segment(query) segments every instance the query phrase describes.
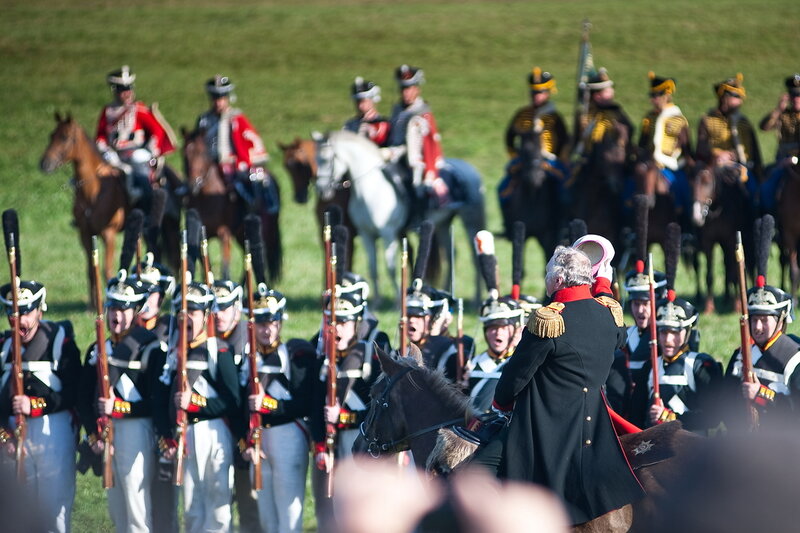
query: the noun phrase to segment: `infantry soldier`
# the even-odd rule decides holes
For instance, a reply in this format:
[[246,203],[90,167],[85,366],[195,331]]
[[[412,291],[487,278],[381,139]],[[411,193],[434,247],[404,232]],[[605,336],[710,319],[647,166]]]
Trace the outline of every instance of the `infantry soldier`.
[[487,344],[487,350],[474,358],[470,359],[466,367],[469,379],[469,392],[473,407],[482,413],[489,412],[497,383],[501,375],[503,368],[513,355],[518,338],[517,333],[523,326],[522,320],[524,312],[517,302],[509,297],[495,298],[489,297],[481,307],[480,320],[483,326],[484,338]]
[[[259,412],[264,429],[261,434],[261,447],[265,456],[260,463],[265,487],[258,494],[258,506],[262,531],[269,533],[301,532],[303,528],[303,507],[309,452],[308,428],[304,419],[310,412],[313,386],[316,380],[316,356],[313,346],[306,340],[292,339],[285,343],[281,340],[282,324],[286,317],[286,299],[279,291],[267,290],[262,282],[254,296],[254,311],[258,357],[260,393],[249,395],[247,401],[250,412]],[[246,387],[251,365],[248,358],[242,366],[241,383]],[[251,455],[255,452],[251,446],[247,453]]]
[[424,284],[420,289],[409,288],[406,303],[406,313],[408,320],[408,341],[417,345],[421,352],[424,365],[429,368],[442,370],[449,380],[454,381],[456,376],[456,360],[454,356],[456,352],[456,346],[453,338],[441,335],[434,335],[431,328],[434,317],[434,309],[440,308],[442,304],[436,303],[431,297],[432,288]]
[[686,173],[686,166],[692,164],[689,127],[688,122],[678,106],[673,103],[673,95],[676,90],[675,79],[656,76],[652,71],[648,75],[650,82],[650,101],[653,107],[642,120],[637,173],[656,173],[656,190],[665,189],[672,194],[683,228],[689,229],[688,217],[691,209],[692,195]]
[[712,414],[722,377],[721,365],[706,353],[699,353],[690,349],[689,342],[690,332],[696,325],[698,314],[694,306],[687,301],[676,297],[674,290],[668,290],[667,298],[658,303],[656,317],[660,355],[658,359],[658,375],[660,394],[663,405],[659,405],[653,396],[653,377],[651,372],[648,382],[651,398],[651,404],[648,415],[648,424],[652,425],[677,419],[681,421],[685,429],[702,433],[715,426],[717,422]]
[[412,202],[412,210],[417,211],[420,219],[426,205],[420,206],[430,193],[440,205],[446,203],[450,190],[440,175],[440,169],[444,163],[439,131],[430,108],[421,95],[421,86],[425,81],[423,69],[403,64],[395,70],[395,75],[401,94],[401,99],[393,108],[390,120],[390,131],[386,143],[388,148],[382,151],[386,160],[397,164],[408,176],[416,192],[417,202]]
[[[159,448],[165,459],[174,460],[176,450],[174,438],[176,408],[186,410],[188,417],[186,441],[187,451],[183,488],[184,518],[187,532],[213,531],[228,531],[231,526],[231,511],[232,489],[231,484],[234,443],[233,435],[241,432],[241,407],[238,372],[229,346],[223,340],[207,337],[206,322],[213,303],[213,294],[205,285],[192,281],[187,289],[188,329],[188,344],[187,363],[189,388],[183,393],[177,391],[175,376],[177,358],[176,347],[172,347],[160,378],[156,393],[156,401],[169,408],[158,409],[153,415],[159,437]],[[181,297],[179,293],[173,301],[173,307],[179,308]]]
[[[453,307],[456,302],[448,292],[430,287],[428,291],[431,298],[431,309],[430,332],[431,337],[440,336],[451,341],[451,346],[439,359],[438,368],[442,369],[447,377],[455,379],[456,374],[458,343],[459,342],[458,331],[451,331],[450,327],[453,321]],[[463,344],[464,362],[469,360],[474,356],[475,344],[473,337],[462,333],[460,340]]]
[[139,268],[139,272],[132,272],[129,277],[133,280],[139,280],[147,290],[147,296],[136,317],[138,324],[145,328],[154,332],[162,342],[168,343],[170,315],[161,315],[161,307],[166,298],[171,300],[175,290],[175,279],[167,267],[155,262],[153,254],[148,252]]
[[[330,499],[326,497],[326,475],[330,473],[325,444],[326,432],[325,423],[336,424],[337,431],[336,459],[351,456],[353,443],[358,435],[358,427],[365,417],[370,400],[370,389],[380,372],[380,366],[374,353],[374,344],[358,340],[356,336],[357,322],[363,311],[363,306],[353,293],[338,294],[335,304],[335,344],[337,372],[337,405],[332,407],[325,405],[328,376],[328,364],[324,353],[319,353],[311,410],[309,419],[314,448],[315,469],[312,473],[312,486],[315,498],[317,519],[320,531],[329,531],[333,526],[333,511]],[[326,313],[329,317],[329,308],[326,303]]]
[[389,121],[379,113],[376,106],[381,100],[380,86],[359,76],[355,78],[351,91],[356,110],[356,115],[345,122],[343,129],[365,136],[379,146],[384,146],[389,132]]
[[147,532],[155,530],[152,519],[152,484],[157,472],[156,440],[152,417],[153,411],[152,392],[166,355],[157,336],[154,332],[136,324],[136,314],[144,304],[148,291],[142,283],[128,276],[124,269],[108,283],[106,290],[105,317],[110,336],[106,343],[110,392],[110,397],[100,397],[96,366],[98,353],[96,343],[88,350],[81,380],[79,404],[82,421],[92,450],[99,456],[103,453],[104,444],[97,421],[102,415],[114,419],[114,431],[112,469],[115,484],[107,491],[109,512],[117,532]]
[[785,79],[786,92],[782,94],[775,109],[762,119],[759,126],[762,131],[776,130],[779,142],[774,167],[761,187],[761,201],[763,210],[767,212],[773,212],[781,182],[788,166],[798,162],[791,158],[800,156],[800,72]]
[[[34,493],[38,506],[37,511],[44,519],[48,531],[67,532],[71,526],[71,515],[75,491],[75,459],[77,435],[71,412],[75,407],[80,371],[80,353],[75,343],[72,324],[68,321],[54,322],[41,319],[46,307],[46,289],[40,282],[31,281],[18,281],[19,332],[22,346],[23,394],[12,396],[12,332],[4,332],[0,353],[0,442],[12,458],[16,447],[13,428],[15,415],[20,414],[27,416],[27,433],[24,446],[25,483]],[[10,319],[12,312],[12,284],[5,284],[0,289],[0,299]]]
[[155,168],[160,166],[159,159],[175,150],[175,141],[170,128],[158,111],[156,106],[149,108],[141,102],[135,100],[134,83],[136,76],[127,65],[108,74],[107,81],[112,90],[114,100],[103,108],[98,121],[96,137],[96,143],[104,159],[112,165],[123,170],[126,178],[126,186],[131,204],[137,204],[141,200],[147,212],[152,192],[151,183],[155,176]]
[[623,347],[625,336],[620,305],[608,297],[592,298],[592,263],[580,250],[559,246],[549,261],[545,280],[548,295],[552,296],[553,303],[535,311],[514,354],[505,366],[496,388],[493,407],[507,417],[513,411],[508,427],[477,452],[473,462],[485,466],[502,477],[539,483],[551,488],[561,497],[574,524],[582,523],[632,502],[643,495],[642,489],[626,461],[607,410],[602,391],[616,349]]
[[740,109],[746,95],[742,74],[737,74],[736,78],[730,78],[714,85],[714,91],[718,101],[717,107],[710,110],[702,117],[698,129],[698,137],[696,151],[697,160],[703,163],[707,171],[729,172],[744,183],[752,198],[756,199],[761,175],[761,157],[755,131],[748,119],[742,114]]
[[211,157],[217,163],[230,191],[236,190],[241,198],[251,206],[256,202],[256,184],[260,184],[259,193],[263,195],[266,210],[278,210],[279,199],[275,182],[264,167],[269,158],[261,138],[249,120],[240,109],[232,107],[232,97],[235,86],[227,76],[218,75],[206,81],[205,88],[211,102],[211,108],[198,118],[197,129],[203,131]]
[[507,128],[505,134],[505,145],[510,159],[506,167],[506,174],[498,186],[498,194],[503,215],[506,235],[510,235],[511,221],[505,208],[513,194],[521,172],[529,172],[541,169],[549,179],[554,179],[559,185],[559,200],[565,201],[569,138],[564,120],[550,100],[551,95],[557,92],[555,78],[550,72],[543,72],[539,66],[533,68],[528,77],[531,103],[517,110]]

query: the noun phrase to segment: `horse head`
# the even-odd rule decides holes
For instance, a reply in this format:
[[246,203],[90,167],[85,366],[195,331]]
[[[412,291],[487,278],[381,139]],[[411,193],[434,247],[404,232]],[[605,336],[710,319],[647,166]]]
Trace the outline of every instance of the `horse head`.
[[533,131],[523,134],[521,140],[520,159],[521,167],[519,172],[524,181],[535,189],[539,189],[548,176],[543,165],[546,162],[542,156],[540,135]]
[[279,143],[279,147],[283,154],[283,163],[292,180],[294,193],[294,201],[300,204],[305,204],[308,200],[308,190],[317,173],[316,148],[316,142],[312,140],[302,140],[296,137],[295,140],[288,144]]
[[331,140],[330,135],[313,132],[312,137],[315,142],[316,162],[316,187],[319,198],[323,201],[332,201],[337,189],[341,187],[344,181],[344,177],[348,170],[347,166],[337,156],[335,145]]
[[205,137],[205,131],[201,129],[190,131],[185,128],[181,128],[183,139],[182,155],[187,182],[191,195],[198,195],[200,191],[209,186],[212,177],[217,177],[221,179],[219,175],[219,171],[210,154]]
[[65,163],[75,159],[76,142],[80,133],[80,127],[73,119],[71,114],[62,117],[61,113],[55,112],[54,117],[57,125],[50,135],[50,141],[42,156],[40,163],[40,169],[44,172],[49,174]]
[[702,227],[711,213],[720,210],[723,197],[730,197],[732,192],[739,191],[743,196],[747,194],[743,185],[746,180],[746,167],[736,164],[701,169],[697,174],[694,181],[693,190],[694,199],[692,217],[696,226]]

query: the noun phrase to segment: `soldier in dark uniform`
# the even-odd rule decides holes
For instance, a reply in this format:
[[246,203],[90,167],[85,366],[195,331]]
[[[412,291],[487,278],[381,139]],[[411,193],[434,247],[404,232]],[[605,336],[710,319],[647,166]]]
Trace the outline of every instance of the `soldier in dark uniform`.
[[[625,345],[617,351],[606,385],[606,395],[610,406],[625,418],[638,427],[645,427],[649,400],[648,377],[651,371],[650,356],[650,316],[649,277],[644,271],[644,263],[639,259],[635,269],[627,274],[625,280],[625,288],[634,324],[627,328],[627,339]],[[665,297],[666,278],[663,272],[654,272],[656,299]]]
[[[430,328],[431,336],[440,336],[450,340],[453,346],[440,356],[437,368],[441,369],[450,379],[455,380],[457,373],[458,332],[450,330],[453,320],[453,307],[457,303],[448,292],[430,287],[428,291],[431,298],[431,315]],[[464,333],[461,338],[463,345],[463,354],[465,363],[474,356],[475,346],[474,338]]]
[[312,487],[315,498],[317,520],[320,531],[330,531],[333,526],[333,504],[326,496],[326,478],[330,468],[326,451],[326,423],[335,424],[337,428],[336,459],[352,455],[352,446],[359,433],[358,428],[366,416],[370,400],[370,389],[380,373],[380,366],[374,351],[374,344],[357,339],[356,332],[359,318],[364,310],[360,300],[353,292],[338,295],[335,304],[335,342],[337,373],[337,406],[327,406],[326,399],[328,376],[328,366],[327,355],[324,350],[318,353],[311,409],[309,420],[314,447],[315,468],[312,472]]
[[[0,357],[0,444],[9,454],[3,459],[12,461],[16,445],[14,438],[14,419],[17,414],[26,415],[27,433],[24,446],[26,487],[32,490],[37,506],[36,510],[44,519],[48,531],[66,532],[70,530],[72,509],[75,493],[75,460],[77,433],[72,416],[75,406],[81,366],[79,351],[75,343],[72,324],[68,321],[54,322],[41,319],[46,308],[46,288],[37,281],[20,281],[17,290],[21,342],[22,346],[23,395],[12,396],[12,333],[7,331],[2,336]],[[6,284],[0,287],[0,299],[10,319],[12,312],[12,285]]]
[[782,94],[775,109],[766,115],[759,124],[760,130],[765,131],[775,130],[778,135],[778,147],[774,165],[760,189],[761,205],[764,211],[770,213],[775,211],[778,192],[788,166],[797,164],[797,160],[791,159],[800,156],[800,73],[796,73],[785,80],[786,92]]
[[473,463],[485,466],[503,478],[539,483],[553,490],[563,501],[573,524],[583,523],[636,500],[645,494],[625,459],[604,400],[602,389],[612,363],[614,351],[622,347],[625,339],[621,306],[609,297],[592,298],[592,265],[587,256],[578,250],[559,246],[547,264],[546,287],[554,302],[535,311],[514,354],[505,366],[496,388],[493,407],[505,416],[513,414],[507,427],[477,452]]
[[658,373],[660,396],[663,406],[656,403],[653,394],[653,377],[651,372],[648,380],[651,404],[648,414],[648,426],[677,419],[681,421],[685,429],[703,434],[709,429],[717,426],[719,422],[715,417],[714,409],[722,379],[721,365],[709,354],[692,351],[689,344],[690,332],[696,325],[698,314],[694,306],[687,301],[676,297],[673,290],[668,290],[667,298],[658,302],[656,317],[659,344]]
[[[175,376],[177,359],[177,346],[171,348],[156,388],[156,401],[164,407],[153,412],[159,438],[159,448],[166,459],[174,460],[176,450],[175,443],[176,408],[185,409],[188,420],[186,439],[187,448],[183,486],[184,518],[187,532],[230,529],[232,490],[230,482],[234,450],[234,435],[242,432],[241,407],[238,371],[230,348],[222,339],[208,338],[206,324],[213,302],[213,294],[203,283],[190,282],[187,292],[188,326],[188,351],[187,355],[188,389],[183,393],[177,392]],[[180,309],[180,293],[173,301],[173,309]]]
[[739,428],[747,422],[744,402],[755,407],[759,414],[759,424],[774,429],[784,429],[788,426],[795,427],[800,409],[798,402],[800,398],[800,373],[795,371],[800,363],[800,341],[792,335],[786,334],[786,328],[792,317],[792,300],[790,295],[778,288],[767,284],[763,272],[757,277],[756,286],[748,290],[748,307],[750,331],[753,343],[751,347],[751,358],[755,380],[751,383],[743,383],[742,355],[740,349],[736,350],[729,362],[725,376],[735,389],[733,405],[741,409],[730,409],[726,425]]
[[[517,110],[507,128],[505,134],[505,145],[510,159],[506,166],[506,174],[497,186],[497,191],[504,220],[505,233],[510,237],[512,220],[508,220],[509,214],[506,208],[521,178],[518,174],[534,165],[544,171],[548,179],[556,180],[559,185],[559,198],[563,204],[567,202],[565,182],[568,176],[568,150],[570,142],[565,123],[562,116],[556,109],[550,97],[557,92],[555,78],[551,73],[542,71],[540,67],[534,67],[528,76],[531,103]],[[539,147],[537,153],[531,153],[535,147]]]
[[381,100],[381,89],[376,84],[359,76],[355,78],[351,91],[356,109],[356,115],[345,122],[343,129],[365,136],[379,146],[384,146],[389,133],[389,121],[378,112],[376,106]]
[[[281,340],[282,323],[285,317],[286,298],[278,291],[268,290],[262,282],[254,296],[254,312],[258,356],[260,392],[254,395],[247,390],[251,363],[247,358],[242,367],[241,382],[246,391],[249,412],[260,412],[262,421],[261,448],[266,457],[261,461],[264,488],[257,495],[261,530],[268,533],[300,533],[303,529],[303,510],[309,454],[309,436],[305,418],[310,414],[312,389],[317,378],[316,352],[308,340],[292,339],[285,343]],[[251,456],[254,452],[251,445],[248,452]]]
[[152,416],[154,408],[152,401],[153,387],[163,366],[166,355],[157,336],[154,332],[136,324],[136,315],[144,304],[149,290],[143,283],[127,276],[125,269],[107,284],[105,296],[105,319],[110,333],[104,349],[107,357],[110,397],[102,397],[98,386],[97,363],[97,346],[95,342],[88,350],[81,380],[79,411],[91,450],[99,456],[103,453],[104,442],[99,434],[98,420],[102,415],[114,420],[112,468],[115,483],[107,492],[109,513],[117,531],[144,532],[155,530],[152,518],[153,480],[157,475],[156,439]]
[[433,369],[441,369],[449,380],[454,381],[456,376],[456,357],[452,357],[456,352],[457,348],[453,339],[442,335],[433,335],[431,329],[434,306],[434,301],[431,297],[431,288],[423,285],[420,289],[409,288],[406,303],[406,314],[408,318],[408,341],[415,344],[420,349],[424,365]]
[[513,355],[518,339],[518,331],[523,328],[523,321],[524,312],[517,302],[509,297],[495,298],[490,297],[481,305],[480,320],[483,326],[484,338],[487,344],[487,350],[469,360],[466,367],[469,383],[469,393],[473,407],[483,414],[489,412],[494,396],[495,389],[503,368]]
[[698,162],[703,164],[706,170],[714,172],[729,172],[743,182],[751,197],[756,200],[762,172],[762,160],[754,127],[741,112],[741,107],[746,95],[742,77],[740,73],[734,78],[730,78],[714,85],[714,91],[718,101],[717,107],[710,109],[701,119],[698,129],[698,137],[695,156]]

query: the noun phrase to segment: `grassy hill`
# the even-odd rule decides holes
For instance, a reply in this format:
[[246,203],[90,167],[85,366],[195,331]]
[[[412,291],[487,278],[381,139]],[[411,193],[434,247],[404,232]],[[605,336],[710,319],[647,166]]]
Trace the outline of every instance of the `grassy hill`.
[[[478,167],[486,184],[489,230],[501,229],[494,189],[504,166],[503,131],[514,110],[527,102],[526,75],[534,64],[555,74],[561,92],[554,98],[564,115],[572,114],[577,49],[582,19],[591,19],[595,63],[606,67],[616,82],[617,98],[636,122],[647,111],[648,70],[678,78],[676,99],[694,128],[700,115],[714,104],[713,83],[742,71],[749,96],[743,111],[755,122],[775,105],[786,77],[797,69],[800,29],[793,2],[744,0],[604,1],[585,0],[496,2],[462,1],[231,1],[142,0],[128,3],[69,0],[5,0],[0,25],[0,172],[0,209],[17,208],[20,216],[24,273],[47,284],[51,318],[69,318],[75,323],[81,348],[90,344],[92,319],[84,310],[86,287],[83,258],[71,220],[70,168],[45,176],[37,168],[57,111],[69,112],[92,133],[102,105],[110,99],[104,74],[126,63],[137,73],[137,97],[148,103],[156,101],[173,127],[190,126],[208,105],[202,83],[217,72],[229,75],[237,86],[238,103],[260,131],[274,159],[269,163],[283,190],[282,224],[286,254],[285,276],[277,287],[287,294],[291,316],[285,335],[307,337],[318,327],[318,311],[313,304],[319,292],[321,252],[316,242],[312,207],[292,204],[289,184],[276,144],[316,130],[337,129],[353,112],[348,88],[357,74],[383,86],[382,110],[387,113],[395,96],[392,70],[402,62],[424,67],[428,83],[423,89],[440,125],[446,155],[466,159]],[[726,313],[700,318],[704,349],[725,360],[736,344],[737,317]],[[82,531],[108,530],[97,482],[83,479],[76,507],[75,526]],[[538,246],[529,245],[524,292],[543,294],[542,259]],[[464,248],[458,266],[459,288],[467,289],[473,273]],[[497,247],[506,286],[510,269],[510,245],[502,241]],[[773,135],[760,135],[765,160],[771,160],[776,144]],[[387,306],[378,313],[391,330],[397,314]],[[694,278],[688,275],[679,281],[681,292],[693,290]],[[481,337],[475,318],[467,319],[468,333]],[[365,272],[365,259],[357,254],[356,270]],[[173,155],[169,162],[180,169],[180,159]],[[235,273],[242,257],[237,253]]]

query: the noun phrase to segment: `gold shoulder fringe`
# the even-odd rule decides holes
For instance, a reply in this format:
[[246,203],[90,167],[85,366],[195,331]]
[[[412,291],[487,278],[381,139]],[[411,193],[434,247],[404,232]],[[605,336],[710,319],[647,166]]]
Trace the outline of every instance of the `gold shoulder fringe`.
[[605,296],[595,297],[596,301],[610,310],[614,320],[616,326],[621,328],[624,324],[623,311],[620,303],[615,299],[611,297]]
[[560,313],[564,308],[564,304],[560,302],[553,302],[547,306],[537,309],[530,318],[527,326],[529,331],[533,334],[541,338],[555,338],[561,336],[565,331],[565,327],[563,319]]

